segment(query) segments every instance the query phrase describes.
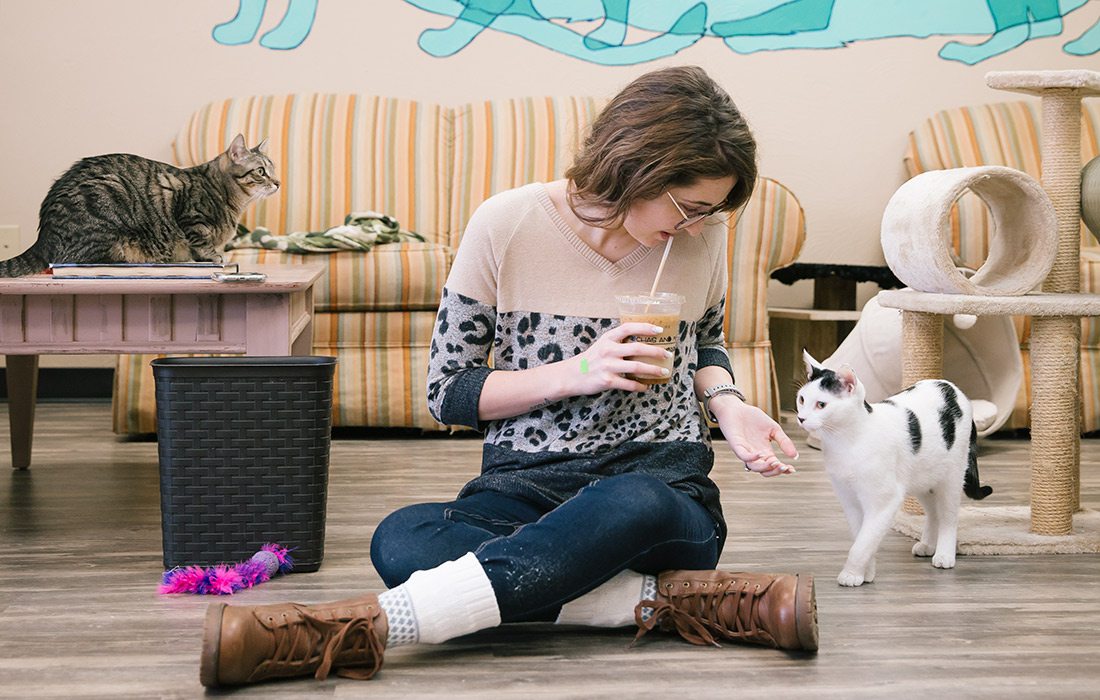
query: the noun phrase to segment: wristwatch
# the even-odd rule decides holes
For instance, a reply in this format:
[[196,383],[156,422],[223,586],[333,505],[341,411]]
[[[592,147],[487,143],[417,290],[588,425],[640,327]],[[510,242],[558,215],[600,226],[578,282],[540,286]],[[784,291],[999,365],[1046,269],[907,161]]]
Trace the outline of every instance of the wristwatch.
[[716,385],[705,390],[702,401],[704,412],[710,421],[717,423],[717,419],[710,410],[710,401],[717,396],[724,394],[733,394],[744,402],[746,398],[742,391],[734,385],[729,383],[725,383]]

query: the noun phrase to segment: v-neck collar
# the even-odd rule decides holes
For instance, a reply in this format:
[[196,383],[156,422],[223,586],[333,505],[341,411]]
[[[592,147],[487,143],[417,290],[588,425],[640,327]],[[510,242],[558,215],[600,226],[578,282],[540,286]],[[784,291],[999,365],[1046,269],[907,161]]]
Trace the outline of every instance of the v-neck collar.
[[558,231],[582,257],[599,270],[613,277],[621,275],[639,263],[654,250],[639,243],[635,249],[622,258],[614,262],[599,253],[580,237],[567,222],[555,206],[544,183],[537,183],[536,192],[537,199]]

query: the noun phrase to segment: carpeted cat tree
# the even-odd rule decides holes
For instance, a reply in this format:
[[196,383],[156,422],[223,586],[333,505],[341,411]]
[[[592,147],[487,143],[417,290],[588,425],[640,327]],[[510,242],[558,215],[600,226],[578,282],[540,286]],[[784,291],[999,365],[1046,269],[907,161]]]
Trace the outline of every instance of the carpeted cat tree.
[[[1068,71],[989,72],[986,82],[993,88],[1036,95],[1042,98],[1042,186],[1024,172],[997,166],[932,171],[916,176],[900,188],[889,203],[883,219],[882,242],[887,264],[910,289],[879,293],[880,305],[903,310],[903,383],[942,376],[943,316],[956,314],[993,315],[1026,315],[1032,317],[1030,348],[1032,387],[1030,508],[964,506],[960,514],[959,551],[963,553],[1100,552],[1100,514],[1081,510],[1079,500],[1080,430],[1079,396],[1080,316],[1100,316],[1100,295],[1081,294],[1079,263],[1081,207],[1081,98],[1100,95],[1100,71]],[[989,209],[994,229],[987,260],[969,280],[956,269],[948,248],[951,237],[951,207],[966,188],[980,196]],[[908,510],[898,516],[896,529],[919,536],[921,518]]]

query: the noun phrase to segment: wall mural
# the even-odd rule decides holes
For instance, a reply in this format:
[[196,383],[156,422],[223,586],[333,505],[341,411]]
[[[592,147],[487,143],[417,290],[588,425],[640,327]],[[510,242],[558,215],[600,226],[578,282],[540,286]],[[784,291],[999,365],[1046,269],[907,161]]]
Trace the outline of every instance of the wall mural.
[[[1031,39],[1061,35],[1064,16],[1085,6],[1089,0],[792,0],[516,0],[404,0],[421,10],[455,19],[447,28],[424,30],[419,39],[419,48],[436,57],[454,56],[487,28],[510,34],[572,57],[602,65],[621,65],[647,62],[675,54],[705,37],[721,39],[731,50],[743,54],[769,50],[841,48],[852,42],[886,38],[975,35],[988,38],[975,44],[951,40],[940,49],[940,57],[972,65],[1011,50]],[[285,13],[278,25],[263,34],[258,44],[269,49],[287,50],[298,47],[311,32],[319,0],[288,0]],[[214,40],[225,45],[249,44],[256,38],[267,8],[267,0],[238,0],[237,15],[213,29]],[[1081,36],[1063,45],[1064,52],[1085,57],[1100,52],[1100,19]],[[645,36],[628,42],[628,31],[633,28]]]
[[[294,49],[304,41],[312,28],[319,0],[289,0],[285,13],[278,25],[266,32],[260,39],[259,44],[265,48],[281,50]],[[267,8],[267,0],[238,0],[239,4],[236,16],[227,22],[215,26],[213,30],[213,38],[219,43],[227,45],[238,45],[251,43],[257,35]]]
[[[486,29],[512,34],[571,57],[603,65],[637,64],[672,55],[707,37],[720,39],[733,51],[743,54],[769,50],[841,48],[852,42],[886,38],[975,35],[987,38],[974,44],[951,40],[940,49],[940,57],[972,65],[1011,50],[1031,39],[1059,35],[1063,30],[1063,17],[1087,4],[1086,0],[709,0],[458,0],[404,0],[420,9],[455,19],[447,28],[424,30],[419,39],[419,48],[436,57],[454,56]],[[1082,35],[1062,46],[1068,54],[1085,56],[1100,52],[1100,20]],[[628,41],[629,29],[637,30],[644,35]]]

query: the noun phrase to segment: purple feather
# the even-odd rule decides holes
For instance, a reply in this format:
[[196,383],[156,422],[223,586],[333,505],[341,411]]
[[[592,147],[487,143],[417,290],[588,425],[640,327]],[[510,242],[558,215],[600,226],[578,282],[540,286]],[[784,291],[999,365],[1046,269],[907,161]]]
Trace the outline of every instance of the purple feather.
[[205,569],[195,566],[181,568],[175,568],[165,573],[159,590],[161,594],[184,593],[196,593],[207,575]]
[[208,579],[208,592],[213,594],[226,595],[231,594],[240,589],[241,585],[241,577],[234,567],[226,565],[220,565],[214,567]]

